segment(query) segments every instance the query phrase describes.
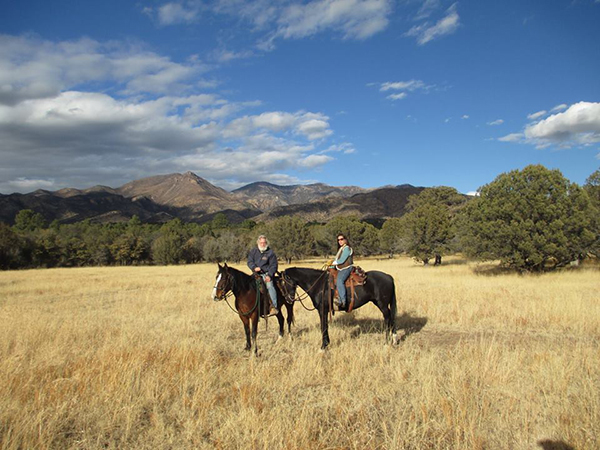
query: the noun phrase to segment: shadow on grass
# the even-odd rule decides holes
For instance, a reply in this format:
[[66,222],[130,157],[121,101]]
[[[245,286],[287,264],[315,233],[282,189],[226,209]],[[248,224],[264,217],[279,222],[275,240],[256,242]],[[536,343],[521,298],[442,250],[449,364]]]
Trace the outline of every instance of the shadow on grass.
[[540,440],[539,442],[538,440],[538,445],[544,450],[574,450],[576,449],[572,446],[562,441],[544,440]]
[[584,264],[574,265],[569,265],[562,267],[557,267],[547,266],[544,270],[536,271],[530,271],[522,270],[512,267],[503,266],[498,263],[482,263],[473,268],[474,275],[487,276],[518,275],[541,276],[551,273],[562,272],[576,272],[594,270],[596,270],[600,267],[594,262],[590,262],[586,261]]
[[[357,318],[352,314],[344,314],[335,319],[336,326],[347,328],[358,328],[358,333],[353,333],[353,335],[364,334],[374,334],[385,333],[385,326],[383,318],[379,319],[365,318]],[[418,317],[405,312],[401,315],[396,317],[396,329],[405,331],[403,335],[400,339],[403,341],[410,335],[419,332],[427,323],[428,319],[425,317]]]
[[480,276],[488,276],[492,277],[506,275],[512,275],[521,273],[513,268],[502,266],[494,263],[490,263],[488,264],[480,264],[473,268],[473,274]]

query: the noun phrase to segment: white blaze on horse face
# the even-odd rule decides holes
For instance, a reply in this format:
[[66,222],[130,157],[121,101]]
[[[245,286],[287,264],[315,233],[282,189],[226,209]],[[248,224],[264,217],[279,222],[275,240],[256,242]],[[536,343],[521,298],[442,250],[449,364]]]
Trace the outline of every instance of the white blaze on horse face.
[[222,273],[218,273],[216,280],[215,286],[214,286],[212,295],[213,299],[217,299],[217,287],[222,277]]

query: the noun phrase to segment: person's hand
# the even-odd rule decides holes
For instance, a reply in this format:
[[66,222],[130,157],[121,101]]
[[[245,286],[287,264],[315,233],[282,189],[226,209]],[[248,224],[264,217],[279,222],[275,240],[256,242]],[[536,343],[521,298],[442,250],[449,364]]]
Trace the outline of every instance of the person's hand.
[[270,282],[271,280],[270,276],[268,274],[265,278],[266,283],[267,282]]
[[258,273],[259,272],[261,271],[260,267],[255,267],[254,271]]
[[334,262],[334,260],[330,260],[326,262],[327,266],[332,266]]

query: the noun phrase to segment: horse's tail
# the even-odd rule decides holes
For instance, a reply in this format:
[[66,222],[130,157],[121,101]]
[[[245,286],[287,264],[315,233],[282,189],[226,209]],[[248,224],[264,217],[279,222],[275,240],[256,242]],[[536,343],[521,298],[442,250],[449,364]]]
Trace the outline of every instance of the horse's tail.
[[391,318],[391,323],[392,327],[391,332],[394,333],[396,332],[396,323],[397,305],[396,294],[395,283],[393,277],[392,278],[392,295],[390,304]]

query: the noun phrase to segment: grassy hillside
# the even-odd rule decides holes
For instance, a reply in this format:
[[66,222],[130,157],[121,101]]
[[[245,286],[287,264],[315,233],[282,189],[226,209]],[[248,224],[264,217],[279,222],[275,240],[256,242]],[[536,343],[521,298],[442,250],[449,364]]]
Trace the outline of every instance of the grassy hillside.
[[217,265],[163,267],[67,269],[0,272],[0,448],[74,448],[78,449],[115,448],[273,448],[539,449],[553,441],[579,449],[596,449],[600,434],[600,272],[587,268],[539,276],[499,275],[492,265],[475,265],[456,259],[441,267],[424,268],[407,259],[358,261],[361,267],[389,272],[396,280],[400,333],[410,332],[398,347],[385,346],[380,312],[370,304],[349,315],[337,314],[330,329],[331,349],[321,354],[317,314],[296,306],[297,321],[292,336],[277,342],[276,319],[259,325],[260,358],[243,351],[245,340],[240,319],[224,304],[210,300]]

